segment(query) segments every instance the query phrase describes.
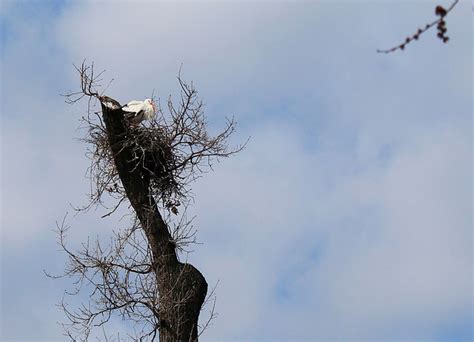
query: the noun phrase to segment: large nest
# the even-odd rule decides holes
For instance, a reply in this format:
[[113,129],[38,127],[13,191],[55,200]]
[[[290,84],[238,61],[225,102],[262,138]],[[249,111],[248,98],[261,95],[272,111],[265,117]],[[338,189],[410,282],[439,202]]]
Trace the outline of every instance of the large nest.
[[130,129],[129,143],[132,144],[135,157],[134,163],[142,168],[146,177],[150,183],[150,187],[155,197],[161,199],[167,208],[174,208],[180,204],[180,198],[184,197],[186,192],[179,180],[179,176],[177,166],[177,159],[172,150],[171,142],[164,129],[158,125],[153,125],[149,127],[138,127]]

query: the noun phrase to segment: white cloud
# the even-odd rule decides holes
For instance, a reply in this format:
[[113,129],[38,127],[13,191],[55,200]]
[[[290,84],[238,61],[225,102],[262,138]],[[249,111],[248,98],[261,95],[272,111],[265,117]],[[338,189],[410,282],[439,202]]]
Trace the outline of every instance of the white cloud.
[[[437,330],[448,324],[450,315],[466,313],[469,308],[471,295],[470,187],[465,184],[470,174],[470,148],[468,136],[457,127],[435,127],[412,141],[409,148],[401,150],[386,164],[357,173],[326,176],[336,165],[315,162],[322,160],[302,151],[301,143],[291,129],[261,127],[259,136],[244,154],[218,168],[217,174],[202,182],[196,189],[198,221],[206,246],[197,252],[200,265],[210,279],[220,278],[219,294],[225,303],[223,317],[246,314],[247,310],[241,307],[243,301],[250,312],[258,313],[259,319],[239,320],[240,334],[234,331],[236,320],[223,318],[209,333],[209,337],[220,338],[224,336],[286,338],[369,338],[389,336],[404,338],[433,338]],[[235,296],[235,283],[244,285],[249,281],[260,284],[253,292],[244,287],[239,296]],[[278,299],[277,287],[282,280],[291,300]],[[245,263],[246,276],[234,265]],[[321,179],[328,180],[336,186],[324,187]],[[269,332],[272,322],[285,322]],[[394,331],[397,325],[403,326],[408,330]],[[420,326],[410,326],[415,318]],[[284,131],[286,139],[277,139]]]

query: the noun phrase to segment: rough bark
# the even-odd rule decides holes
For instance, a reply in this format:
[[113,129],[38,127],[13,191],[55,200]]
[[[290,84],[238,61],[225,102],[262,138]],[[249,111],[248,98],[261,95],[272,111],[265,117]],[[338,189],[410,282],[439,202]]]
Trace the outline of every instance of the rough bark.
[[147,172],[139,165],[133,164],[133,151],[129,144],[124,144],[130,133],[120,105],[113,99],[102,97],[101,101],[103,117],[110,146],[114,156],[114,162],[130,203],[135,211],[148,240],[153,257],[154,269],[157,279],[159,294],[159,302],[157,307],[153,309],[160,322],[160,341],[198,341],[198,317],[207,293],[207,283],[204,277],[196,268],[189,264],[181,263],[178,259],[175,245],[172,240],[169,230],[158,209],[157,204],[150,192]]

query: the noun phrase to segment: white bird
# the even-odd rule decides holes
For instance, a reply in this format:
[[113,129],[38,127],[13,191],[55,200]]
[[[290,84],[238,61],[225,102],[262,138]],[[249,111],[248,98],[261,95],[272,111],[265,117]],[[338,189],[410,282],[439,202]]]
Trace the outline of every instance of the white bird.
[[140,124],[143,120],[152,120],[155,116],[156,108],[154,102],[150,99],[146,99],[143,101],[136,101],[136,100],[128,102],[122,109],[124,112],[131,113],[125,117],[133,124],[136,125]]

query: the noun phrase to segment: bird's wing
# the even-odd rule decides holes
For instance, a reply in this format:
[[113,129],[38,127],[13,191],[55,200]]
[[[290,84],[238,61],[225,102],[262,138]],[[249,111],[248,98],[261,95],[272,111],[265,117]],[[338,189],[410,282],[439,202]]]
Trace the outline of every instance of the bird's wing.
[[132,108],[127,106],[123,106],[125,107],[122,107],[122,110],[126,112],[133,113],[135,113],[135,110]]
[[142,110],[143,110],[144,104],[143,102],[139,101],[132,101],[122,108],[122,110],[129,112],[138,112]]
[[143,101],[140,101],[134,100],[129,102],[128,101],[127,106],[132,106],[139,105],[143,104]]
[[139,124],[143,119],[144,112],[145,111],[141,110],[137,112],[133,112],[127,115],[126,114],[126,119],[135,124]]

